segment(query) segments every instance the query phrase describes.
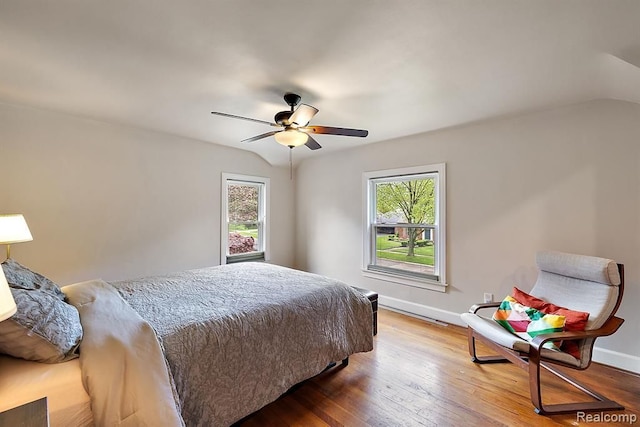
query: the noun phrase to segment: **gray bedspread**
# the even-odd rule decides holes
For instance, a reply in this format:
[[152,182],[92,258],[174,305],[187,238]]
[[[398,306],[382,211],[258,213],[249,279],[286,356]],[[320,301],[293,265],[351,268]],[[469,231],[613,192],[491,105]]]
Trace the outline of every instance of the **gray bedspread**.
[[180,401],[182,416],[187,426],[227,426],[273,401],[293,385],[320,372],[331,362],[341,360],[354,353],[373,350],[371,305],[364,296],[343,283],[320,276],[264,263],[242,263],[188,271],[157,277],[111,283],[134,310],[154,328],[163,348]]

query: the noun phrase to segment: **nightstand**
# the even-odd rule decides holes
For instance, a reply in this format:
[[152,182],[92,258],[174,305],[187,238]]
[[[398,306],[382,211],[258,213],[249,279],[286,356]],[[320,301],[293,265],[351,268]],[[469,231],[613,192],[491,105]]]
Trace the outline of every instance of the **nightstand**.
[[48,411],[47,404],[47,398],[45,397],[40,399],[0,413],[0,427],[49,427]]
[[378,293],[374,291],[369,290],[353,286],[352,287],[361,293],[368,298],[371,304],[373,313],[373,336],[377,335],[377,322],[378,300]]

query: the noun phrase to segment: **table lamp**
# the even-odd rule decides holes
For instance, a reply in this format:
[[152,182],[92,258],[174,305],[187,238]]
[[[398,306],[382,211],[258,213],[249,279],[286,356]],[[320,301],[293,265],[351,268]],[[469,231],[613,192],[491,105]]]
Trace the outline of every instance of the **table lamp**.
[[10,244],[30,241],[34,240],[33,239],[25,220],[22,214],[4,214],[0,216],[0,244],[4,244],[7,245],[7,259],[10,259]]
[[12,316],[16,311],[16,305],[2,268],[0,266],[0,322]]

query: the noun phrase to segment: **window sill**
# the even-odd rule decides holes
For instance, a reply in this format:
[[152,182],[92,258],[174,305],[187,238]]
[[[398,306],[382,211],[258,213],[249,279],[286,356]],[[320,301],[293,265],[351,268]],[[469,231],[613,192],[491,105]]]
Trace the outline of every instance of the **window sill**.
[[447,284],[443,284],[432,280],[406,277],[398,275],[365,269],[363,269],[362,273],[364,277],[385,281],[418,288],[441,292],[446,292]]
[[230,264],[242,262],[264,262],[266,259],[264,252],[251,252],[253,253],[243,254],[227,255],[225,264]]

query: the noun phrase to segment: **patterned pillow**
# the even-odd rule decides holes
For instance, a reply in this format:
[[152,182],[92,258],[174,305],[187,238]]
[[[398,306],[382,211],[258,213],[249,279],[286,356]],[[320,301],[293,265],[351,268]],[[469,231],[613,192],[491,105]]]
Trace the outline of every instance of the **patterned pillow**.
[[[493,319],[510,332],[529,342],[537,335],[563,331],[565,323],[565,317],[560,315],[546,314],[534,308],[522,305],[517,300],[508,295],[502,302],[500,306],[493,316]],[[549,342],[544,343],[543,347],[560,352],[560,342]]]
[[555,305],[546,301],[531,295],[521,290],[514,286],[512,295],[520,304],[537,309],[547,314],[555,314],[565,316],[566,320],[565,326],[565,330],[570,331],[584,331],[586,327],[590,313],[586,312],[578,311]]
[[77,357],[76,351],[82,338],[83,333],[77,309],[73,306],[62,301],[52,293],[44,290],[29,290],[12,288],[11,291],[17,306],[17,312],[10,318],[0,322],[0,352],[23,359],[48,363],[62,362]]
[[[568,309],[564,307],[558,306],[524,292],[514,286],[512,296],[521,304],[535,308],[547,314],[553,314],[565,316],[566,320],[564,330],[569,331],[584,331],[586,327],[590,313]],[[579,344],[579,340],[563,340],[560,348],[562,351],[571,355],[577,359],[580,359],[581,355]]]
[[1,263],[5,276],[10,287],[14,289],[35,290],[41,290],[50,293],[62,301],[65,301],[65,296],[58,285],[49,279],[27,268],[10,258]]

